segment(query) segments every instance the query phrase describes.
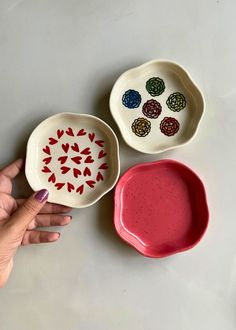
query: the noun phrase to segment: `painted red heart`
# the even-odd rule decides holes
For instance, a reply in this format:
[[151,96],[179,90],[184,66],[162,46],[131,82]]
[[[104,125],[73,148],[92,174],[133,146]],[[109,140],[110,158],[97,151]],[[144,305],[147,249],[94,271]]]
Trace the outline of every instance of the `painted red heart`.
[[78,156],[72,158],[70,159],[76,163],[76,164],[80,164],[81,162],[82,157]]
[[56,182],[56,178],[54,173],[48,178],[48,182],[56,183],[54,182]]
[[101,169],[105,169],[103,170],[108,169],[108,165],[105,163],[104,163],[98,168]]
[[78,178],[79,175],[81,175],[81,171],[78,169],[74,168],[73,171],[74,177],[77,178]]
[[98,155],[98,159],[99,159],[107,155],[107,153],[106,153],[102,150],[101,150]]
[[49,144],[52,145],[56,144],[56,143],[59,141],[51,137],[49,139]]
[[88,180],[87,182],[86,180],[87,185],[92,188],[94,188],[94,186],[96,182],[92,180]]
[[68,192],[70,192],[75,189],[74,185],[68,182],[67,185]]
[[59,169],[61,169],[61,173],[64,174],[65,174],[71,169],[68,167],[64,166]]
[[63,136],[64,132],[64,130],[62,130],[58,129],[57,132],[58,139],[59,139]]
[[84,129],[81,129],[77,134],[77,136],[81,136],[86,135],[86,133]]
[[68,128],[66,132],[66,134],[70,136],[74,136],[74,132],[73,132],[72,128]]
[[47,166],[43,166],[45,167],[42,169],[42,172],[46,173],[50,173],[51,171]]
[[68,157],[69,156],[62,156],[58,158],[58,161],[62,163],[60,164],[63,164],[67,161]]
[[62,189],[62,187],[66,184],[64,183],[56,183],[55,186],[57,189],[58,190]]
[[95,133],[89,133],[89,138],[92,143],[95,137]]
[[53,157],[46,157],[48,158],[44,158],[43,161],[46,165],[50,163],[52,158]]
[[104,179],[102,174],[99,172],[98,173],[96,177],[96,179],[99,183],[100,179],[102,182],[103,180]]
[[92,152],[91,151],[89,147],[87,148],[86,148],[80,152],[82,153],[80,154],[88,155]]
[[69,149],[69,145],[67,142],[66,144],[62,144],[62,149],[63,149],[65,153],[67,153]]
[[83,184],[79,186],[76,191],[78,193],[81,195],[82,194],[84,189],[84,185]]
[[77,143],[73,143],[75,144],[72,146],[71,145],[71,149],[76,152],[79,152],[79,147]]
[[102,147],[104,146],[104,141],[102,140],[98,140],[94,142],[99,146]]
[[83,175],[85,176],[89,175],[87,176],[91,176],[91,172],[89,168],[87,166],[84,170]]
[[43,148],[43,150],[46,154],[51,155],[50,148],[49,146],[45,146],[47,147]]
[[93,163],[94,161],[91,156],[89,156],[85,159],[85,163]]

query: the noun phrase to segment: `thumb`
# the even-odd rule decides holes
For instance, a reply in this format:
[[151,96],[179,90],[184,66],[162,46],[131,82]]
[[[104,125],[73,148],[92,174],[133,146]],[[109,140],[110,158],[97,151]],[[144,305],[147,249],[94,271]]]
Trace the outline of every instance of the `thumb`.
[[28,227],[29,223],[33,220],[43,207],[45,204],[48,198],[49,193],[47,189],[42,189],[34,194],[25,201],[12,215],[8,221],[8,225],[13,226],[19,229],[20,230],[24,230]]

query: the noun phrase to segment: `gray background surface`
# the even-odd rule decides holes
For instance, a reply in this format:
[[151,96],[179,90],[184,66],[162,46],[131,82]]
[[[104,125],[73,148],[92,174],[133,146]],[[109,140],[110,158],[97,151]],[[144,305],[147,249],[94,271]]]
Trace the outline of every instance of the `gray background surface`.
[[[74,219],[71,225],[61,230],[62,234],[60,241],[52,245],[33,246],[22,248],[16,256],[14,271],[6,287],[0,291],[0,330],[157,330],[234,330],[236,326],[236,267],[235,236],[236,230],[235,207],[236,183],[235,174],[236,162],[235,151],[236,99],[235,76],[236,69],[235,20],[236,2],[228,0],[129,1],[23,0],[16,1],[0,0],[0,148],[1,152],[0,161],[2,165],[22,154],[29,134],[40,121],[57,112],[68,111],[94,114],[107,121],[117,133],[120,143],[121,166],[122,172],[130,166],[139,162],[163,158],[176,159],[192,167],[202,178],[206,185],[211,216],[209,228],[202,242],[193,250],[162,260],[153,260],[142,257],[118,238],[114,231],[112,221],[112,192],[90,208],[73,211]],[[132,150],[125,145],[109,113],[108,101],[110,89],[119,75],[126,70],[154,58],[164,58],[176,61],[185,67],[202,90],[206,99],[206,113],[195,140],[184,147],[156,156],[148,156]],[[22,178],[17,185],[17,192],[25,197],[30,190]]]

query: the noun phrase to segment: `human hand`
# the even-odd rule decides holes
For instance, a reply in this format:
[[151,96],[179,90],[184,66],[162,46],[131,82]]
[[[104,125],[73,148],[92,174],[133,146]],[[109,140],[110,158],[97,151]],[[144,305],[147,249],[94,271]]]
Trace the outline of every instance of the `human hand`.
[[23,160],[19,159],[9,165],[0,171],[0,287],[3,287],[7,280],[11,272],[13,265],[13,258],[19,246],[22,245],[41,243],[54,242],[60,237],[60,233],[54,232],[35,230],[36,227],[57,226],[66,225],[71,221],[71,217],[67,215],[62,215],[58,213],[70,212],[71,208],[56,204],[46,203],[48,196],[48,191],[44,189],[34,194],[26,200],[22,199],[15,199],[12,195],[12,181],[19,173],[23,166]]

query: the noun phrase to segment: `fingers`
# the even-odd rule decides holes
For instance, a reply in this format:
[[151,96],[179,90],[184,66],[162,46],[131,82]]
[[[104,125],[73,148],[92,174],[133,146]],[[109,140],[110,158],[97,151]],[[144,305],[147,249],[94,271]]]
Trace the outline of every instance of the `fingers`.
[[42,227],[59,226],[64,226],[70,223],[72,218],[71,216],[65,215],[67,216],[52,214],[39,214],[41,215],[37,215],[35,219],[29,224],[28,229],[30,230],[34,229],[38,227]]
[[33,230],[31,231],[26,231],[23,237],[22,242],[21,244],[24,245],[32,244],[47,243],[54,242],[58,240],[60,236],[60,233],[56,232],[41,231],[37,231]]
[[[43,207],[40,212],[42,214],[47,214],[54,213],[52,214],[61,213],[67,213],[71,211],[72,209],[72,208],[65,206],[57,204],[51,203],[46,203]],[[25,199],[16,199],[18,206],[21,206],[25,201]]]
[[5,270],[1,272],[0,275],[0,288],[2,288],[6,283],[9,277],[13,267],[13,260],[12,257],[6,268],[3,269]]
[[23,167],[24,163],[24,161],[23,159],[19,159],[15,161],[8,165],[4,168],[1,171],[1,173],[12,180],[13,179],[18,175]]
[[37,215],[43,207],[45,204],[48,197],[48,192],[46,189],[42,189],[27,199],[12,215],[7,222],[7,226],[14,229],[14,231],[20,233],[20,232],[24,232],[30,223]]

